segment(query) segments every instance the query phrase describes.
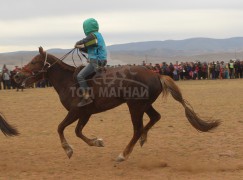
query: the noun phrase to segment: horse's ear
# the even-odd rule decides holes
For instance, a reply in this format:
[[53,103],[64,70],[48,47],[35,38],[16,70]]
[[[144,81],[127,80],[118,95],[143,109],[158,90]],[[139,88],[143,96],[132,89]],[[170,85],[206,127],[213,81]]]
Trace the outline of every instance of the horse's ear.
[[44,51],[42,47],[40,45],[39,49],[39,53],[42,55],[44,55]]

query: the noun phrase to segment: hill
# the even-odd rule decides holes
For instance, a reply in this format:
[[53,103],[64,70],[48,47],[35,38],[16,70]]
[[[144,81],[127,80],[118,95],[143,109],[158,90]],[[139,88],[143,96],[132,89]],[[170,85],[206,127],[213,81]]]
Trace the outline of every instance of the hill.
[[[121,44],[109,46],[109,50],[113,52],[122,52],[120,51],[127,52],[125,51],[132,52],[139,52],[148,53],[152,50],[154,52],[160,53],[165,56],[184,55],[195,55],[203,53],[228,52],[227,51],[243,50],[243,37],[233,37],[235,38],[223,39],[200,38],[194,38],[182,40],[172,40],[160,41],[138,42],[123,44]],[[163,50],[161,51],[156,51],[158,50]]]
[[[169,62],[180,61],[193,61],[197,60],[204,61],[210,61],[221,60],[228,61],[229,59],[236,58],[243,59],[243,37],[232,37],[234,38],[222,39],[200,38],[194,38],[182,40],[151,41],[145,42],[136,42],[123,44],[119,44],[108,46],[109,58],[109,64],[113,65],[118,64],[141,64],[143,60],[153,63]],[[4,53],[0,53],[0,65],[5,64],[12,66],[16,65],[21,66],[25,64],[31,60],[38,52],[36,51],[17,51],[19,52]],[[51,49],[46,51],[60,58],[70,50],[68,49]],[[70,54],[65,61],[69,64],[73,64],[72,56]],[[81,63],[81,62],[75,52],[74,58],[77,65]]]
[[194,38],[182,40],[152,41],[148,42],[139,42],[131,43],[116,45],[109,46],[108,48],[111,53],[111,57],[115,59],[119,59],[126,63],[142,63],[143,60],[154,63],[160,63],[163,61],[167,62],[184,61],[193,61],[197,60],[204,61],[212,61],[219,60],[228,61],[233,58],[238,58],[243,59],[243,37],[233,37],[235,38],[223,39],[197,38]]

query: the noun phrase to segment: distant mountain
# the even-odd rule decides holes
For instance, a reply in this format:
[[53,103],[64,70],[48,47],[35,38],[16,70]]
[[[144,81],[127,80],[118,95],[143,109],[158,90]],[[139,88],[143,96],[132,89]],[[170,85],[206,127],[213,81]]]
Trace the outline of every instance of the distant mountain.
[[152,53],[160,54],[163,56],[187,55],[193,55],[205,53],[227,52],[232,51],[239,50],[243,50],[243,37],[233,37],[235,38],[223,39],[200,38],[194,38],[182,40],[172,40],[160,41],[138,42],[124,44],[112,45],[107,48],[112,52],[137,52],[145,54],[147,53],[151,54]]
[[238,58],[243,59],[243,37],[233,37],[235,38],[222,39],[200,38],[194,38],[182,40],[172,40],[160,41],[138,42],[131,43],[114,45],[107,47],[111,53],[112,59],[119,59],[124,62],[128,63],[132,63],[141,64],[143,60],[154,63],[160,63],[164,61],[170,62],[181,61],[193,61],[197,60],[204,61],[209,61],[222,60],[227,61],[233,58]]
[[[182,40],[151,41],[145,42],[136,42],[123,44],[119,44],[108,46],[109,57],[108,59],[110,64],[139,64],[144,60],[148,62],[156,63],[160,63],[163,61],[185,61],[198,60],[205,61],[222,60],[227,61],[232,58],[238,58],[243,59],[243,37],[233,37],[235,38],[222,39],[200,38],[194,38]],[[12,66],[17,65],[21,66],[25,64],[31,60],[39,52],[35,51],[17,51],[19,52],[4,53],[0,53],[0,65],[5,64]],[[60,58],[70,50],[68,49],[48,49],[47,52],[55,55]],[[70,64],[74,63],[70,54],[65,61]],[[77,57],[76,52],[74,57],[75,61],[78,65],[81,63],[78,56]]]

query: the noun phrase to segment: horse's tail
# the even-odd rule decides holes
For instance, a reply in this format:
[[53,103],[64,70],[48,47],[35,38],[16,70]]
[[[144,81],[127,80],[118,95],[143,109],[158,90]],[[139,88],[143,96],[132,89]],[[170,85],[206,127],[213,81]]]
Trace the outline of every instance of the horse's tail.
[[0,112],[0,129],[3,133],[5,136],[15,136],[19,135],[19,134],[18,130],[14,128],[14,127],[7,123],[7,122],[2,114]]
[[179,88],[175,83],[173,79],[168,76],[161,76],[162,91],[164,96],[168,95],[168,91],[176,101],[180,102],[185,109],[185,113],[187,118],[192,126],[198,130],[204,132],[206,132],[220,125],[220,121],[206,122],[199,118],[190,105],[185,99],[183,99],[181,92]]

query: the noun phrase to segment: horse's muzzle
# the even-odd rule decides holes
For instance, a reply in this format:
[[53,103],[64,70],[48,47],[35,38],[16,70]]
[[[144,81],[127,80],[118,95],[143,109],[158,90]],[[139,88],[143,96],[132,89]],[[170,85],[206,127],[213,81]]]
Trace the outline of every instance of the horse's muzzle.
[[21,76],[22,77],[18,72],[14,77],[14,81],[19,84],[19,82],[20,84],[22,80]]

